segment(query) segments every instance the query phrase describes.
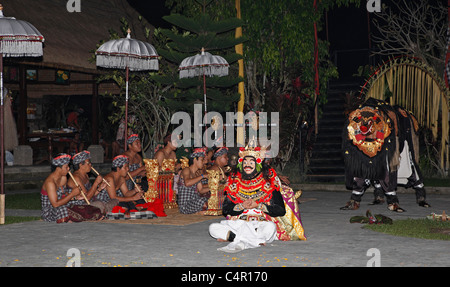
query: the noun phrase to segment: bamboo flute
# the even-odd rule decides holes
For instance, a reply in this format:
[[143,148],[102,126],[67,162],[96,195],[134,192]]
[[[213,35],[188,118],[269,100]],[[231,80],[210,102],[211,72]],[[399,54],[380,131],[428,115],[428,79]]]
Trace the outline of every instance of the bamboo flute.
[[[142,191],[138,185],[137,184],[132,177],[128,171],[127,173],[128,175],[137,189],[142,192]],[[145,201],[146,202],[148,202],[146,198],[145,197],[144,195],[143,198]]]
[[69,170],[69,174],[72,179],[78,188],[79,188],[80,192],[84,198],[86,202],[90,205],[90,203],[83,191],[81,187],[75,179],[70,171]]
[[[100,175],[97,170],[96,171],[94,167],[91,167],[91,170],[94,171],[94,174],[95,172],[98,177]],[[102,177],[103,182],[105,182],[110,188],[110,184],[103,178]]]

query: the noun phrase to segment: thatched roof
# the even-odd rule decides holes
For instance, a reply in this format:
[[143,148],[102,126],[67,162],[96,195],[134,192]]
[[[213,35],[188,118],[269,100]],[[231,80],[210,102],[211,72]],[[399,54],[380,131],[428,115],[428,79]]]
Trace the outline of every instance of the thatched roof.
[[[95,62],[88,62],[101,40],[108,40],[110,29],[117,31],[122,38],[120,18],[125,17],[130,24],[132,31],[131,37],[152,43],[144,37],[143,27],[140,21],[138,12],[124,0],[79,0],[81,4],[81,12],[69,12],[66,8],[68,0],[16,0],[3,2],[3,12],[6,17],[14,17],[19,20],[27,21],[36,27],[45,38],[43,61],[39,64],[46,66],[91,72],[97,69]],[[142,20],[148,27],[152,27],[146,21]]]

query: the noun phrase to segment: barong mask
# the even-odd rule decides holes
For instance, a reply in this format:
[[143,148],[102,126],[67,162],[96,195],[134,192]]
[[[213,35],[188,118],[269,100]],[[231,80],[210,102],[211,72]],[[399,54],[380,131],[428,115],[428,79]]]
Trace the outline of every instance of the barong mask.
[[377,108],[367,106],[355,110],[348,115],[349,123],[347,127],[348,137],[357,148],[368,156],[373,157],[380,151],[384,143],[384,140],[390,135],[391,131],[389,124],[390,120],[385,118]]

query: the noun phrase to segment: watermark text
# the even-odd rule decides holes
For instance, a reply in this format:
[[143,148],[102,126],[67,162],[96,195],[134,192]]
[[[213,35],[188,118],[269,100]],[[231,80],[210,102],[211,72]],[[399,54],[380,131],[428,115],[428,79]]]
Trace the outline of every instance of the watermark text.
[[71,13],[76,12],[81,12],[81,0],[68,0],[66,7],[67,11]]

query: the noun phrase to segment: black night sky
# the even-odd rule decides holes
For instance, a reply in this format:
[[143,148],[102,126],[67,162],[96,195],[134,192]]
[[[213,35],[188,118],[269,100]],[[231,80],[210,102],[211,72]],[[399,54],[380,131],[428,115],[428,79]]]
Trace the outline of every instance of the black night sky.
[[[353,5],[347,7],[336,8],[328,13],[328,28],[329,26],[328,36],[331,43],[331,49],[351,49],[367,47],[368,43],[367,39],[367,20],[368,14],[364,5],[362,5],[358,8]],[[146,18],[149,23],[156,27],[170,27],[169,23],[162,19],[162,16],[169,15],[170,9],[165,6],[165,0],[159,0],[146,1],[140,0],[127,0],[134,8]],[[324,30],[320,35],[325,38],[325,27]]]
[[151,24],[155,27],[162,27],[166,28],[171,27],[169,23],[162,19],[163,16],[170,14],[170,9],[165,6],[165,0],[127,0],[128,3],[133,7]]
[[[368,17],[372,17],[367,11],[365,5],[361,4],[359,8],[352,5],[348,7],[335,8],[327,14],[328,26],[328,39],[330,43],[330,54],[337,50],[360,50],[369,48],[368,33]],[[140,0],[127,0],[142,16],[146,18],[149,23],[156,27],[170,28],[170,24],[161,18],[170,14],[170,9],[165,6],[165,0],[159,0],[146,1]],[[325,23],[325,15],[323,29],[319,36],[322,40],[327,38]],[[350,74],[354,73],[359,64],[354,64],[345,73]],[[339,69],[344,72],[343,66]],[[349,60],[354,60],[351,56]],[[343,62],[341,61],[338,66]],[[346,62],[347,60],[342,60]]]

